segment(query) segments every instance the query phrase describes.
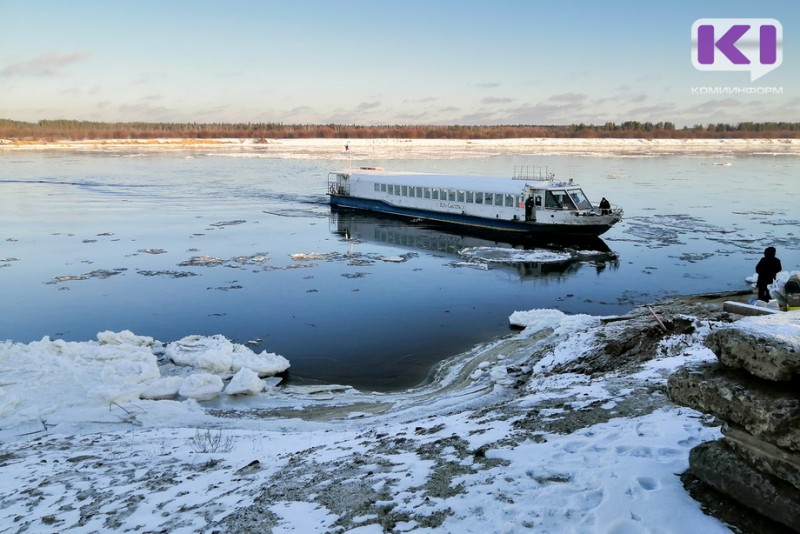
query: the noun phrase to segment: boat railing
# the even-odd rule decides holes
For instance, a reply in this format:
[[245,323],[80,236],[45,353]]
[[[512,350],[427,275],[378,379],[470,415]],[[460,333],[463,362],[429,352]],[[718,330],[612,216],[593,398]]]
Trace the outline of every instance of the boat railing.
[[515,166],[513,172],[512,179],[517,180],[532,180],[551,181],[555,179],[555,174],[548,171],[547,166]]
[[328,173],[328,194],[337,195],[349,195],[349,186],[348,181],[349,175],[345,173],[335,172]]

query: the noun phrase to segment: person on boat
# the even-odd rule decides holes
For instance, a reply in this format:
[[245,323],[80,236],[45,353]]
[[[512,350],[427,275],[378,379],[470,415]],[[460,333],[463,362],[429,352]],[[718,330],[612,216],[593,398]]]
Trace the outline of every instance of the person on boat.
[[601,210],[601,215],[606,215],[610,214],[611,210],[610,211],[611,206],[608,200],[604,197],[600,200],[599,207]]
[[532,220],[532,213],[534,205],[534,201],[532,197],[528,197],[525,202],[525,220],[528,221]]
[[778,273],[783,269],[780,261],[776,256],[776,248],[771,246],[765,249],[763,258],[761,258],[756,267],[756,272],[758,276],[756,285],[758,289],[758,299],[766,302],[770,302],[770,293],[768,288],[774,281]]

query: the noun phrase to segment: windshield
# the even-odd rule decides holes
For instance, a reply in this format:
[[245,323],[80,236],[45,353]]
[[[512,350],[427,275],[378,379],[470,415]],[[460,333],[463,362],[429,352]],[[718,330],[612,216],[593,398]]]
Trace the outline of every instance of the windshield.
[[591,209],[592,207],[591,203],[586,197],[581,189],[572,189],[574,190],[569,190],[569,194],[573,202],[578,209]]
[[552,209],[576,209],[574,204],[565,190],[553,190],[555,191],[548,190],[545,196],[545,207]]

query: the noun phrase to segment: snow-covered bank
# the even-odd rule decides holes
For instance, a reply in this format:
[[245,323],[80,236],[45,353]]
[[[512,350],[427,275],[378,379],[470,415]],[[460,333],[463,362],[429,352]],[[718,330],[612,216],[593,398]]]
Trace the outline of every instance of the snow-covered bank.
[[[688,451],[694,444],[720,436],[707,417],[669,402],[664,393],[666,376],[681,363],[714,359],[702,342],[716,316],[705,307],[653,306],[671,332],[664,335],[647,310],[636,310],[624,318],[569,316],[555,310],[532,310],[513,317],[526,329],[444,362],[431,384],[396,394],[370,394],[346,388],[276,388],[243,398],[224,396],[202,404],[193,399],[109,401],[111,389],[126,390],[128,382],[112,381],[122,370],[112,367],[83,378],[107,393],[98,397],[91,388],[66,388],[51,399],[46,390],[24,386],[48,381],[57,390],[60,376],[81,378],[68,363],[21,367],[15,356],[23,347],[34,362],[37,345],[0,344],[0,404],[10,409],[0,410],[0,464],[4,473],[0,487],[0,532],[95,531],[112,530],[190,532],[208,531],[339,532],[519,532],[612,531],[725,532],[725,526],[704,514],[683,488],[677,475],[687,467]],[[92,353],[98,341],[73,346]],[[32,415],[26,423],[15,414],[17,407]],[[66,408],[49,410],[55,400]],[[44,423],[33,414],[49,413]]]
[[20,151],[43,150],[95,151],[112,152],[192,151],[198,153],[234,157],[258,157],[304,159],[328,159],[333,158],[360,161],[375,159],[410,159],[487,157],[504,154],[615,156],[643,156],[681,154],[712,155],[760,154],[765,155],[800,155],[800,139],[633,139],[611,138],[595,139],[573,138],[531,138],[475,140],[447,139],[384,139],[270,139],[266,140],[240,139],[133,139],[70,141],[30,141],[0,140],[0,154]]

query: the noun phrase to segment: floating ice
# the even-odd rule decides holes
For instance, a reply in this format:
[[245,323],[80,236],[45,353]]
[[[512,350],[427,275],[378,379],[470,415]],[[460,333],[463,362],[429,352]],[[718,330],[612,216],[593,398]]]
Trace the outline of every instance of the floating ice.
[[201,266],[210,267],[219,265],[223,263],[223,260],[220,258],[207,256],[203,255],[204,256],[197,256],[193,257],[186,261],[182,262],[177,265],[181,266]]
[[230,226],[242,224],[246,223],[246,221],[244,220],[232,220],[230,221],[222,221],[214,223],[211,223],[210,226],[217,227]]
[[572,259],[572,254],[568,252],[562,252],[543,249],[525,250],[497,247],[469,247],[459,250],[459,255],[467,259],[476,260],[493,263],[550,263],[566,261]]
[[722,242],[746,242],[746,243],[758,241],[763,238],[751,234],[739,232],[730,232],[728,233],[724,233],[720,235],[707,234],[705,237],[710,240]]
[[330,259],[336,256],[336,253],[290,253],[290,258],[295,261],[306,261],[325,260]]

